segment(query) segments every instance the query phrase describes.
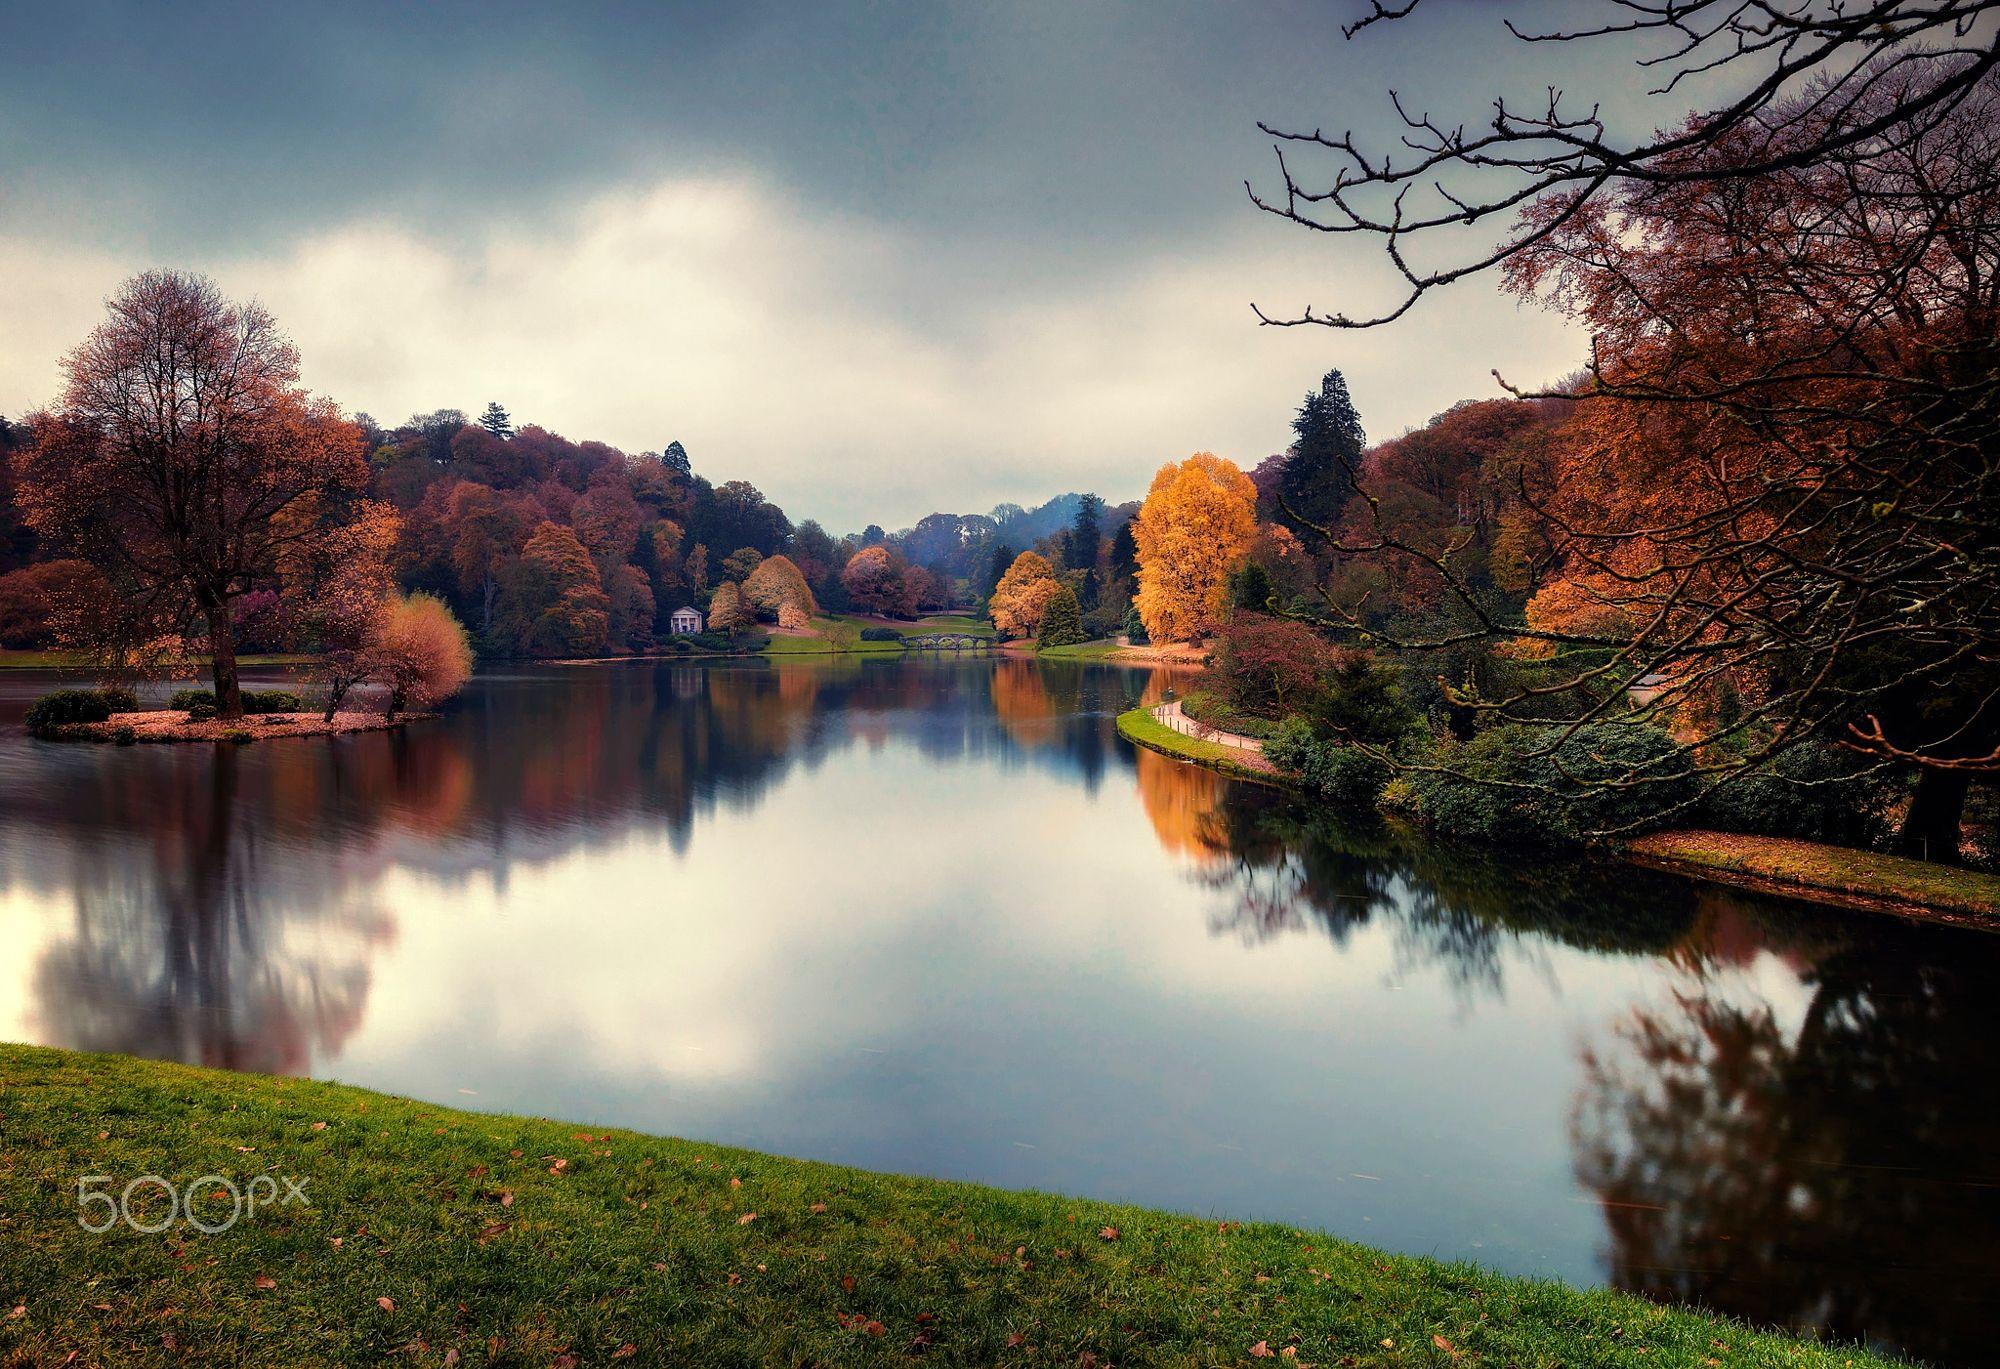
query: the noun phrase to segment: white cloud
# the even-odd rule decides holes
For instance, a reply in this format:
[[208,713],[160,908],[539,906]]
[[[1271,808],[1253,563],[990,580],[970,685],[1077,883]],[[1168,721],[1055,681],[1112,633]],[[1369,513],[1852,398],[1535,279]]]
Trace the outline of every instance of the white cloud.
[[[639,451],[679,437],[711,478],[749,478],[798,518],[817,516],[838,532],[872,520],[896,527],[938,507],[962,512],[1089,487],[1116,499],[1138,495],[1158,463],[1206,447],[1249,465],[1283,444],[1291,408],[1329,365],[1344,369],[1372,433],[1388,435],[1465,396],[1494,394],[1491,366],[1539,379],[1564,370],[1581,349],[1566,328],[1472,283],[1446,304],[1389,330],[1357,334],[1256,328],[1247,302],[1326,304],[1339,263],[1366,255],[1265,221],[1132,259],[1111,272],[991,250],[974,236],[942,241],[887,224],[815,211],[755,179],[674,179],[600,195],[554,226],[504,227],[442,240],[382,219],[344,223],[262,255],[180,263],[211,271],[229,293],[262,297],[300,344],[308,384],[390,424],[416,410],[502,401],[518,419]],[[146,265],[61,241],[0,238],[13,316],[0,332],[0,413],[52,398],[56,358],[88,330],[119,278]],[[1377,268],[1369,261],[1347,278],[1371,283]]]

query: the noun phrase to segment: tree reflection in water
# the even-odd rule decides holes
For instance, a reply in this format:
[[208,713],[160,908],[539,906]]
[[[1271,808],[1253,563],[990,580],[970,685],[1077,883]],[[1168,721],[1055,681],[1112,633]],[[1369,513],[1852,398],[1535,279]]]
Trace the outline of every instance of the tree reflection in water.
[[2000,949],[1991,938],[1955,939],[1948,957],[1914,928],[1887,946],[1871,938],[1827,947],[1810,963],[1811,999],[1800,1022],[1787,1024],[1768,1002],[1740,1001],[1713,962],[1695,962],[1667,1000],[1639,1008],[1583,1056],[1586,1080],[1573,1122],[1577,1174],[1604,1202],[1611,1279],[1624,1288],[1945,1357],[1987,1342],[2000,1300],[2000,1268],[1991,1245],[2000,1225],[2000,1105],[1996,1105],[1995,1003],[2000,1000]]
[[371,949],[394,932],[388,915],[364,899],[327,900],[327,887],[316,879],[302,889],[280,861],[266,861],[267,838],[239,809],[239,755],[218,747],[205,779],[190,769],[176,773],[186,784],[177,802],[160,806],[150,862],[98,857],[80,862],[75,887],[75,933],[54,945],[37,966],[35,987],[52,1041],[75,1048],[152,1056],[264,1073],[297,1073],[337,1052],[362,1020],[369,987]]
[[1315,931],[1339,946],[1364,926],[1389,924],[1402,972],[1432,966],[1466,995],[1501,994],[1509,961],[1542,964],[1551,947],[1663,960],[1674,977],[1672,991],[1586,1033],[1570,1131],[1576,1177],[1604,1210],[1606,1281],[1651,1296],[1952,1360],[1987,1342],[2000,1294],[1991,1238],[2000,1228],[2000,1017],[2000,938],[1766,899],[1629,869],[1613,859],[1513,861],[1428,844],[1385,824],[1345,828],[1278,797],[1181,766],[1160,771],[1140,760],[1141,796],[1165,848],[1192,857],[1195,877],[1223,895],[1210,930],[1253,943]]

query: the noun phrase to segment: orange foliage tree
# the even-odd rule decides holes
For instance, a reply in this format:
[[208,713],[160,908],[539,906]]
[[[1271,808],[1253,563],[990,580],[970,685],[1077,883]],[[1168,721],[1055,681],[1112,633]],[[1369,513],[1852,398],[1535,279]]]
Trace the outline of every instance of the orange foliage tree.
[[544,521],[527,540],[510,571],[502,596],[499,625],[515,648],[536,656],[586,655],[602,651],[608,642],[611,604],[587,550],[569,527]]
[[741,592],[745,601],[757,614],[778,617],[786,604],[793,604],[807,620],[818,610],[808,584],[796,564],[783,554],[762,559],[742,583]]
[[109,301],[109,317],[63,360],[64,387],[57,407],[30,417],[32,441],[17,457],[18,496],[24,515],[50,548],[93,564],[115,589],[65,632],[115,665],[134,668],[182,651],[181,640],[200,622],[210,654],[219,716],[242,716],[232,608],[239,596],[278,577],[282,558],[339,528],[351,517],[370,481],[360,433],[329,401],[310,396],[298,385],[298,354],[262,306],[233,304],[204,276],[151,270],[127,281]]
[[989,600],[989,612],[997,628],[1004,634],[1023,637],[1036,635],[1049,602],[1061,587],[1048,561],[1036,552],[1022,552],[1002,575]]
[[435,597],[421,592],[392,598],[379,609],[368,646],[373,674],[388,687],[387,716],[392,719],[405,707],[427,708],[458,692],[472,673],[472,652],[466,633],[447,605]]
[[1220,621],[1226,605],[1228,573],[1245,554],[1256,531],[1256,491],[1250,480],[1234,463],[1210,453],[1197,452],[1181,463],[1167,463],[1157,472],[1133,526],[1139,563],[1136,605],[1150,637],[1157,642],[1185,641],[1206,634]]

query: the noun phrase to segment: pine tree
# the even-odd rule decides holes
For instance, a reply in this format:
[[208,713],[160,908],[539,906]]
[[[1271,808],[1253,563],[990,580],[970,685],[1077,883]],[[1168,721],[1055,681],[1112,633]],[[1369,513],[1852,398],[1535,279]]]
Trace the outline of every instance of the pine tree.
[[1078,593],[1079,603],[1086,608],[1095,607],[1098,601],[1100,582],[1097,566],[1102,543],[1101,520],[1104,503],[1103,498],[1091,493],[1080,496],[1070,533],[1070,559],[1072,568],[1085,572]]
[[670,442],[661,454],[662,463],[673,473],[683,479],[690,479],[692,475],[690,458],[680,441],[676,439]]
[[492,435],[504,440],[514,435],[514,430],[509,413],[497,402],[489,402],[479,421],[479,425]]
[[1038,645],[1043,648],[1079,644],[1088,640],[1082,625],[1080,604],[1075,593],[1065,583],[1049,599],[1039,627]]
[[1351,492],[1366,443],[1365,435],[1342,374],[1337,369],[1327,372],[1318,391],[1308,394],[1293,421],[1295,441],[1286,458],[1278,478],[1278,519],[1296,533],[1310,531],[1301,524],[1309,523],[1324,528],[1336,521]]

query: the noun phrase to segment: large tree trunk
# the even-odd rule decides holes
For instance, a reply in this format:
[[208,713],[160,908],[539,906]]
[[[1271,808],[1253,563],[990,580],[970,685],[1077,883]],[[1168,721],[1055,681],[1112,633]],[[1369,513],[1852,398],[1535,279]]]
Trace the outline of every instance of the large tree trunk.
[[1898,854],[1912,858],[1956,865],[1962,863],[1960,848],[1960,825],[1970,779],[1968,771],[1927,767],[1922,771],[1911,803],[1898,834],[1896,848]]
[[209,630],[209,640],[212,657],[212,676],[218,717],[224,719],[239,719],[244,716],[235,646],[233,622],[228,602],[225,598],[220,603],[205,607]]

